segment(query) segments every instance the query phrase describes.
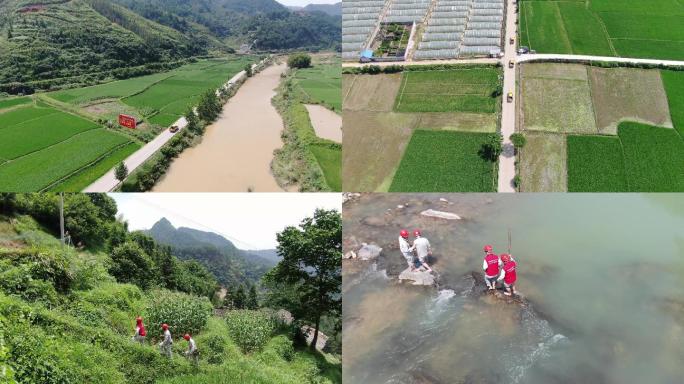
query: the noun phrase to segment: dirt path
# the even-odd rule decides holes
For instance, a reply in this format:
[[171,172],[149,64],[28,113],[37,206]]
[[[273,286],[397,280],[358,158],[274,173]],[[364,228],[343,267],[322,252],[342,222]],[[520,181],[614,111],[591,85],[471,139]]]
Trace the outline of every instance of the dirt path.
[[[515,174],[515,160],[514,149],[510,140],[509,136],[515,132],[515,125],[516,85],[516,68],[509,68],[508,64],[510,60],[516,61],[516,44],[510,45],[510,39],[516,37],[516,25],[515,23],[517,16],[515,12],[516,5],[514,0],[507,0],[506,13],[506,34],[504,42],[504,56],[502,60],[502,65],[504,73],[502,104],[501,130],[504,140],[503,151],[499,158],[498,188],[498,192],[511,193],[515,192],[513,181]],[[507,93],[512,92],[514,96],[512,102],[507,102]]]
[[283,122],[276,110],[271,104],[271,100],[280,81],[280,74],[284,72],[285,64],[271,66],[248,80],[223,108],[222,114],[217,121],[208,127],[200,144],[183,152],[173,163],[165,176],[154,188],[152,192],[188,192],[192,191],[211,192],[245,192],[249,190],[257,192],[268,192],[283,191],[276,182],[270,170],[274,150],[282,146],[280,135],[283,128]]
[[326,139],[341,143],[342,143],[342,117],[336,113],[320,105],[305,105],[309,114],[310,119],[317,136]]

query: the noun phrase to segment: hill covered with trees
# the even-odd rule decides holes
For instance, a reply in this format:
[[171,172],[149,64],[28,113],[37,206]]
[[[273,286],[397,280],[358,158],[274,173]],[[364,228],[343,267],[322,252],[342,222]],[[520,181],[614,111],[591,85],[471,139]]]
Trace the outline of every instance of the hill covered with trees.
[[7,0],[0,2],[0,92],[16,94],[63,87],[72,84],[94,83],[105,79],[120,78],[132,71],[121,71],[125,68],[136,68],[139,75],[167,69],[187,58],[218,53],[229,53],[246,43],[256,50],[315,49],[338,49],[341,37],[341,17],[318,13],[294,13],[273,0],[203,0],[197,1],[163,0]]
[[[182,260],[193,260],[198,262],[213,274],[220,284],[226,287],[246,283],[253,284],[258,282],[262,276],[277,264],[277,259],[261,257],[259,251],[267,254],[269,250],[258,251],[254,254],[237,248],[233,243],[222,236],[211,232],[206,232],[184,227],[176,228],[166,219],[162,218],[150,229],[145,232],[159,243],[170,246],[172,254]],[[271,256],[276,250],[271,250]]]
[[[218,284],[200,263],[184,261],[172,255],[168,246],[160,244],[144,233],[129,231],[125,222],[118,220],[116,203],[105,194],[68,194],[64,196],[65,245],[59,238],[59,194],[17,194],[1,193],[0,198],[0,383],[115,383],[205,384],[224,382],[228,379],[244,383],[325,384],[342,383],[339,355],[321,353],[304,345],[300,329],[302,324],[316,325],[308,319],[323,316],[340,317],[335,304],[325,302],[339,296],[336,286],[304,284],[289,267],[281,266],[268,280],[290,291],[298,286],[301,300],[291,306],[276,307],[271,304],[275,297],[284,297],[282,292],[265,292],[257,298],[256,309],[232,309],[211,301]],[[161,323],[168,324],[174,340],[171,359],[161,354],[157,345],[162,338]],[[295,240],[307,234],[303,229],[298,236],[292,227],[284,229],[280,250],[290,258]],[[314,306],[310,315],[286,322],[276,315],[275,308],[285,308],[294,314],[303,306]],[[200,352],[197,364],[182,356],[188,345],[180,336],[186,333],[191,334]],[[132,340],[136,316],[141,316],[148,332],[143,344]],[[323,295],[323,301],[306,296],[315,292]],[[335,268],[325,276],[336,277]],[[337,252],[331,249],[331,255],[339,259]]]

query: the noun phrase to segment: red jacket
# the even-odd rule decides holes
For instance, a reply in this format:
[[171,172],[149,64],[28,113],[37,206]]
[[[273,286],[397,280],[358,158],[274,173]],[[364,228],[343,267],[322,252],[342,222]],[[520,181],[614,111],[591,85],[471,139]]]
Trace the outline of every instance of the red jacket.
[[503,268],[505,272],[504,281],[506,284],[510,285],[515,283],[517,278],[516,273],[516,262],[514,261],[509,261],[511,262],[504,263]]
[[487,264],[487,268],[485,272],[487,276],[498,276],[499,272],[499,257],[495,254],[491,253],[486,255],[484,259]]

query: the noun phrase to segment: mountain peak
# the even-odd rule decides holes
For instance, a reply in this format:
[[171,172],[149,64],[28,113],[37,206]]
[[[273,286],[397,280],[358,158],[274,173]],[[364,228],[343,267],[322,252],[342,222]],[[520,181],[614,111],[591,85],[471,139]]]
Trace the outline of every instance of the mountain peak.
[[163,217],[155,223],[151,229],[152,230],[175,230],[175,228],[169,220],[164,217]]

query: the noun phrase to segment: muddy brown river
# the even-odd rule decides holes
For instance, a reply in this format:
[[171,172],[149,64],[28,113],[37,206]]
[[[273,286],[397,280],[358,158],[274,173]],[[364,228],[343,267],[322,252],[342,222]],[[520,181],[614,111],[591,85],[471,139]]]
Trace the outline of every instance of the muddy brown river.
[[273,151],[282,146],[281,134],[283,123],[280,116],[272,105],[271,100],[280,81],[280,75],[286,68],[285,63],[271,66],[247,81],[223,108],[222,114],[216,122],[208,126],[201,143],[194,147],[186,150],[173,162],[165,176],[154,188],[152,192],[245,192],[249,190],[256,192],[282,192],[271,173],[270,164],[273,158]]

